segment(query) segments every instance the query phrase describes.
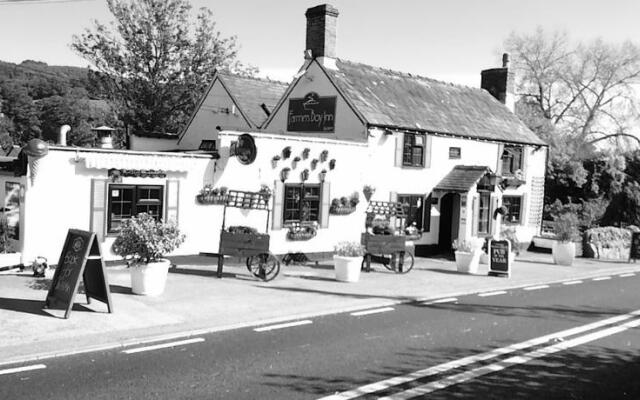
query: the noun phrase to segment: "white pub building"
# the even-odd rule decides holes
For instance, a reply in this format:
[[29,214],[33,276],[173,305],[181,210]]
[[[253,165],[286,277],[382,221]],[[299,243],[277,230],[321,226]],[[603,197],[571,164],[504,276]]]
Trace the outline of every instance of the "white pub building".
[[[424,233],[415,243],[417,257],[451,249],[452,240],[495,236],[505,227],[513,229],[524,243],[540,232],[547,146],[514,115],[513,80],[506,56],[502,67],[482,71],[480,90],[336,58],[336,32],[338,11],[329,4],[308,8],[305,59],[291,84],[217,73],[186,127],[179,135],[131,136],[129,150],[74,148],[58,144],[27,158],[29,166],[20,177],[5,170],[0,187],[13,199],[13,224],[19,226],[13,240],[25,265],[39,255],[57,261],[69,227],[97,232],[107,258],[115,258],[110,250],[121,220],[144,210],[162,219],[175,219],[188,238],[176,254],[218,253],[223,205],[202,200],[205,196],[231,190],[259,191],[263,186],[271,191],[269,231],[271,252],[278,255],[290,253],[330,253],[338,240],[361,241],[368,199],[402,202],[409,222]],[[228,210],[227,220],[265,230],[262,210]],[[360,197],[353,213],[334,213],[336,204],[352,203],[354,196]],[[308,224],[315,234],[298,241],[292,233]],[[493,215],[501,204],[509,208],[500,225]]]

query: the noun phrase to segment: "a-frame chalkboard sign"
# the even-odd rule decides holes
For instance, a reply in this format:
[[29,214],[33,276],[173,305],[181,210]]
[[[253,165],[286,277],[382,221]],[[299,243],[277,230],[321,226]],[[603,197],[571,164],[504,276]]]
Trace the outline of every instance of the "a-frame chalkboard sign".
[[74,303],[74,298],[79,286],[80,279],[82,275],[87,303],[93,298],[107,304],[108,312],[112,313],[113,309],[105,267],[101,254],[99,243],[95,233],[81,230],[69,229],[66,240],[45,301],[45,308],[59,308],[66,309],[64,318],[68,318]]
[[510,258],[511,248],[511,243],[507,240],[489,240],[489,276],[503,276],[510,277],[511,271],[511,262]]

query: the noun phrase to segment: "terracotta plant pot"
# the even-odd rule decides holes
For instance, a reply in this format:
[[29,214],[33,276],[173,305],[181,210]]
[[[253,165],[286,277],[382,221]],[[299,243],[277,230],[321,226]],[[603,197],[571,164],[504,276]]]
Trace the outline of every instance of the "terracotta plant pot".
[[165,288],[168,273],[168,269],[170,265],[170,260],[163,259],[157,262],[133,265],[130,269],[131,281],[131,286],[133,294],[155,296],[162,294]]
[[554,241],[552,248],[552,254],[554,263],[559,264],[557,265],[571,266],[575,257],[575,244],[572,242],[566,242]]

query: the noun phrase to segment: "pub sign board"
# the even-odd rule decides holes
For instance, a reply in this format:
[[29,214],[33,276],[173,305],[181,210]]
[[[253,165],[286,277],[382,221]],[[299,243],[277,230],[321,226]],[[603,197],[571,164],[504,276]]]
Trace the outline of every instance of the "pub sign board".
[[91,298],[107,303],[108,313],[112,313],[112,305],[105,267],[100,251],[100,247],[95,233],[81,230],[69,229],[45,302],[45,308],[59,308],[66,309],[64,319],[69,317],[74,301],[75,295],[79,288],[80,276],[83,280],[85,295],[89,304]]
[[509,255],[511,251],[511,243],[507,240],[489,240],[489,275],[494,276],[505,275],[509,277],[511,268]]
[[293,98],[289,100],[289,105],[287,123],[287,130],[293,132],[334,132],[335,128],[336,102],[338,97],[334,96],[320,97],[316,92],[310,92],[302,98]]
[[634,259],[634,262],[639,259],[640,259],[640,232],[632,232],[631,238],[630,259]]

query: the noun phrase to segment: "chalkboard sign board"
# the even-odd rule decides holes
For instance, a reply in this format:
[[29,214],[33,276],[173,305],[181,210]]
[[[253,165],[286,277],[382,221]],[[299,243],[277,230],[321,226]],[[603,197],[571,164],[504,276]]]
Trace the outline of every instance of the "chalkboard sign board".
[[640,232],[632,232],[631,242],[630,255],[630,260],[633,258],[634,262],[639,259],[640,259]]
[[59,308],[66,309],[65,318],[69,317],[73,304],[75,295],[78,289],[80,279],[82,275],[84,284],[86,298],[88,303],[92,297],[107,304],[109,313],[113,312],[112,307],[109,288],[103,260],[100,253],[100,247],[95,233],[80,230],[70,229],[67,236],[45,303],[45,308]]
[[510,276],[510,261],[509,257],[511,250],[511,243],[507,240],[489,240],[489,275],[503,275]]

